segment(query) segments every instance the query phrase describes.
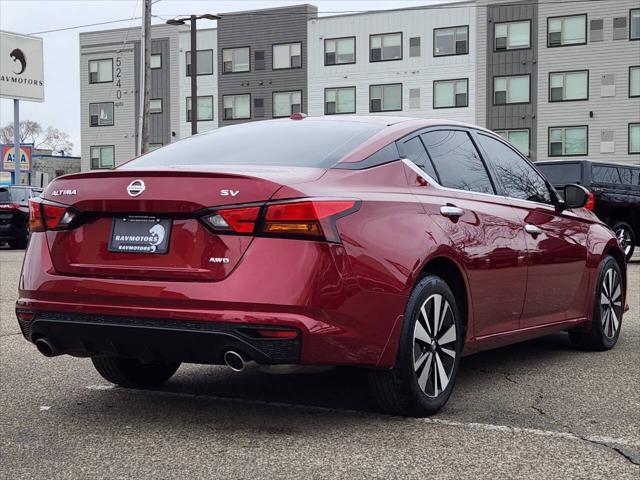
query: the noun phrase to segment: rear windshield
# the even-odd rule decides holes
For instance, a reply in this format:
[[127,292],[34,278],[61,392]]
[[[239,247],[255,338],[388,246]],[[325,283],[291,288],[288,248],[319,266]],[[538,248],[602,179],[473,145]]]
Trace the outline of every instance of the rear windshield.
[[272,165],[326,168],[330,167],[365,140],[384,128],[384,126],[360,122],[332,121],[279,120],[273,121],[257,122],[225,127],[180,141],[146,154],[123,165],[120,169],[136,169],[198,165],[241,164],[246,165]]
[[0,203],[5,202],[14,202],[23,203],[27,201],[28,190],[24,188],[0,188]]
[[552,185],[564,185],[577,183],[581,183],[581,165],[578,163],[560,163],[555,165],[551,164],[537,165],[547,178]]

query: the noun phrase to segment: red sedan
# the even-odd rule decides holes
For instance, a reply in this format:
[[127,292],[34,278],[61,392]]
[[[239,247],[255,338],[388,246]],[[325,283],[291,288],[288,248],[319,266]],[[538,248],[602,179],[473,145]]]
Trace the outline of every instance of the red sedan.
[[575,346],[596,350],[610,350],[617,342],[626,305],[626,270],[623,252],[613,232],[584,207],[590,193],[578,185],[567,186],[562,199],[527,158],[489,130],[450,121],[384,117],[306,118],[299,114],[291,118],[226,127],[168,145],[111,170],[68,175],[54,180],[41,197],[30,200],[31,237],[21,276],[17,315],[24,336],[47,356],[66,354],[91,358],[98,372],[107,380],[128,388],[156,387],[170,378],[182,363],[225,364],[238,371],[248,365],[349,365],[370,368],[372,389],[384,411],[409,415],[428,415],[440,410],[451,394],[462,355],[566,330]]

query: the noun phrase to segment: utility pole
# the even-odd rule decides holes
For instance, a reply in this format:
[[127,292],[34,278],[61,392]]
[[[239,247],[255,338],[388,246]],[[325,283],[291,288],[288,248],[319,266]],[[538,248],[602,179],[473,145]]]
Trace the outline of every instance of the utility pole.
[[150,98],[150,78],[151,22],[151,10],[152,0],[144,0],[144,5],[142,47],[142,56],[141,61],[144,65],[143,74],[142,111],[142,121],[140,147],[140,155],[148,152],[150,131],[150,113],[149,108]]

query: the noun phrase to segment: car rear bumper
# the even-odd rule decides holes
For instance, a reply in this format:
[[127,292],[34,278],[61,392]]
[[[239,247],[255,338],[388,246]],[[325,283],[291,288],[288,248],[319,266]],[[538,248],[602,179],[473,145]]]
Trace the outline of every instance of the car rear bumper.
[[[222,363],[223,350],[238,349],[251,360],[266,363],[298,363],[306,365],[355,365],[389,367],[394,363],[396,346],[390,338],[402,316],[407,299],[399,294],[364,290],[350,274],[346,255],[341,245],[295,240],[256,238],[243,259],[227,278],[219,282],[151,281],[58,275],[52,265],[45,234],[33,233],[25,260],[16,309],[36,315],[30,326],[22,324],[29,331],[28,339],[33,341],[39,336],[60,337],[58,341],[70,343],[69,349],[82,354],[105,353],[162,359],[173,350],[174,359],[193,363]],[[291,350],[286,355],[270,353],[261,346],[269,343],[250,341],[245,330],[257,327],[293,329],[300,333],[295,349],[292,341],[268,340],[275,345],[285,345]]]

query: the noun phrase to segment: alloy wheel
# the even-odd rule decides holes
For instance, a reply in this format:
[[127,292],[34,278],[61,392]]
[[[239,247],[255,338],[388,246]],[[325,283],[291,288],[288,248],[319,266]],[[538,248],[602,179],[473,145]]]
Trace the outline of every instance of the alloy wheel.
[[618,239],[620,243],[624,250],[625,256],[628,256],[633,246],[633,242],[631,233],[628,229],[621,225],[615,232]]
[[614,338],[620,326],[620,322],[623,313],[622,296],[622,286],[620,277],[615,269],[611,268],[606,271],[603,280],[600,295],[600,309],[601,319],[604,335],[609,339]]
[[420,308],[415,324],[413,339],[413,357],[414,369],[420,388],[427,396],[435,398],[446,389],[450,381],[455,364],[457,336],[454,314],[449,303],[444,296],[436,293],[427,298]]

